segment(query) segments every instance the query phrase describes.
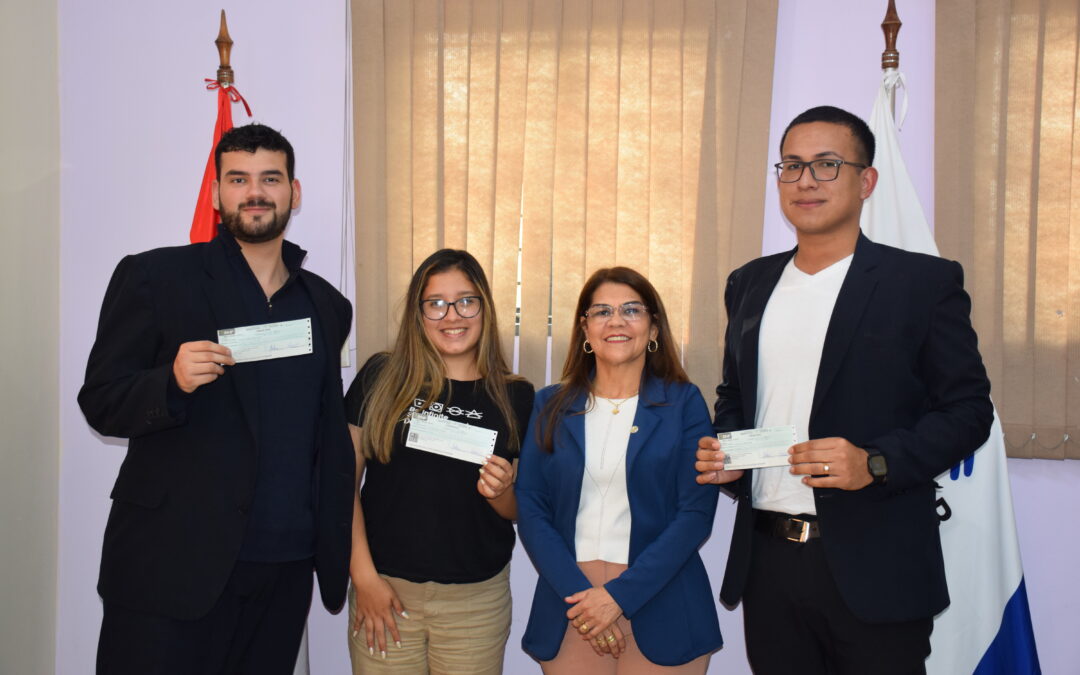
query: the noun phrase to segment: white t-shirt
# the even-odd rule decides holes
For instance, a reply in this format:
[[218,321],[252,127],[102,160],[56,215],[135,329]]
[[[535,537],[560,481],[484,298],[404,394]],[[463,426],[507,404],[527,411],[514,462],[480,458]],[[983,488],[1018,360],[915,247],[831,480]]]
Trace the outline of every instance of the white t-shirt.
[[582,480],[581,495],[576,521],[575,537],[576,559],[581,562],[599,560],[628,565],[631,517],[626,484],[626,455],[639,397],[635,395],[618,404],[618,414],[613,414],[615,404],[605,398],[593,397],[592,407],[585,415],[585,469]]
[[[835,303],[853,257],[849,256],[812,275],[806,274],[795,266],[793,257],[788,263],[770,297],[764,312],[759,336],[758,375],[755,428],[794,424],[798,442],[809,440],[808,426],[823,345]],[[792,475],[787,466],[753,470],[752,496],[754,508],[793,514],[817,514],[811,487],[801,484],[802,475]]]

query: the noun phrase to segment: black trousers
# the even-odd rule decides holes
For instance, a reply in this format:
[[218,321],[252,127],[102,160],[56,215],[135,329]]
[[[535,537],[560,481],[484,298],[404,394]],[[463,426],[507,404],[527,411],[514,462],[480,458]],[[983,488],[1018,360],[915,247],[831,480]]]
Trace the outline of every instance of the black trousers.
[[750,575],[743,595],[744,627],[749,660],[755,675],[921,675],[925,673],[925,660],[931,651],[929,640],[933,625],[932,617],[908,622],[872,624],[860,620],[846,606],[829,571],[820,538],[803,543],[793,542],[755,530]]
[[311,602],[313,585],[313,560],[304,560],[284,563],[237,562],[221,597],[205,617],[189,621],[138,612],[105,601],[97,657],[97,674],[102,675],[181,675],[292,674]]

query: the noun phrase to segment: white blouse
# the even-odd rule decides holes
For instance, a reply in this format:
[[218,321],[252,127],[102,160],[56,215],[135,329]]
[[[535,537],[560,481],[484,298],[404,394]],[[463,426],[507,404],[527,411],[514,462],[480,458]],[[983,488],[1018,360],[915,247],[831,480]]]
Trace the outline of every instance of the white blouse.
[[591,408],[585,415],[585,470],[582,477],[581,496],[576,520],[575,541],[577,561],[600,560],[628,565],[631,519],[626,483],[626,454],[638,402],[638,395],[622,401],[593,397]]

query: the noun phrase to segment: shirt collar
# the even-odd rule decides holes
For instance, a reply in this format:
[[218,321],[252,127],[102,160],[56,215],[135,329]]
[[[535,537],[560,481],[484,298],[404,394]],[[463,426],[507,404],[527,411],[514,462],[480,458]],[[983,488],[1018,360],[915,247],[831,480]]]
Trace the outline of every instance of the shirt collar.
[[[296,275],[307,255],[307,251],[286,239],[282,246],[282,258],[291,278]],[[238,257],[246,263],[239,243],[223,224],[219,223],[217,238],[221,240],[226,250],[229,255]]]

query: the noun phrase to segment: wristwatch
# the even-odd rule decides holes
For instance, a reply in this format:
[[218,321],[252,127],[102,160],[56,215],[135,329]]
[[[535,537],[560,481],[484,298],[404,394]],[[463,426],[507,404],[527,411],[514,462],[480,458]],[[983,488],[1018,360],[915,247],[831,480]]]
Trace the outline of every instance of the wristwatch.
[[887,483],[887,473],[888,469],[885,456],[878,450],[871,448],[866,448],[867,456],[867,462],[868,470],[873,480],[873,485],[880,485]]

